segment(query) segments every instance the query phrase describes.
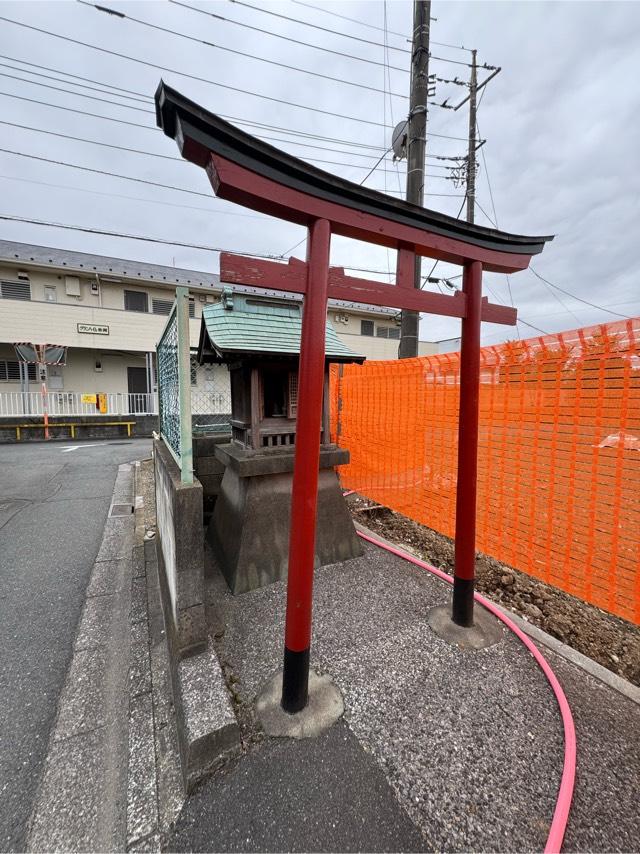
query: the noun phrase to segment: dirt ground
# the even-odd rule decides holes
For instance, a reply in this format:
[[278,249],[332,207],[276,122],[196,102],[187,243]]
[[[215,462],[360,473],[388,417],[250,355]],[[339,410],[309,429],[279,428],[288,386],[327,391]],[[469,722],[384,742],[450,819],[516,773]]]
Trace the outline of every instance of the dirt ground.
[[[476,559],[476,589],[483,594],[634,684],[640,686],[640,628],[479,552]],[[375,503],[354,494],[346,498],[355,519],[375,532],[435,566],[451,574],[454,566],[454,545],[451,539],[384,507],[366,510]]]

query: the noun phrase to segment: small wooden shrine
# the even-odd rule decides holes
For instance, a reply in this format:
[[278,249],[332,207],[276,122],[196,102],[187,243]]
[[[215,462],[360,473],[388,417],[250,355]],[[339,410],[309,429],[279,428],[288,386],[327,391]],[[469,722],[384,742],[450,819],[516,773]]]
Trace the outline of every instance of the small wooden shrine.
[[[231,443],[216,447],[216,455],[226,468],[207,535],[232,592],[240,593],[286,577],[288,554],[291,490],[296,430],[299,350],[303,304],[292,300],[257,297],[224,289],[220,303],[204,308],[198,353],[200,363],[215,362],[228,364],[231,388]],[[325,565],[360,555],[362,550],[339,486],[334,466],[348,463],[349,451],[331,444],[329,421],[329,365],[333,362],[345,363],[365,361],[342,343],[330,323],[326,322],[324,394],[321,438],[316,549],[316,566]]]

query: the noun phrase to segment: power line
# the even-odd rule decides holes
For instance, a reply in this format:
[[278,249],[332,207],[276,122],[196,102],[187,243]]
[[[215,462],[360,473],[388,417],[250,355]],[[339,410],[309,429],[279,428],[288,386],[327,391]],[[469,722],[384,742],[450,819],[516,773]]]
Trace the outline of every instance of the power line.
[[552,334],[547,332],[532,324],[519,318],[517,322],[522,324],[530,328],[531,328],[545,336]]
[[150,130],[157,133],[159,129],[154,126],[148,125],[144,125],[139,123],[93,113],[78,109],[64,106],[22,96],[11,93],[0,91],[0,95],[6,97],[25,102],[37,104],[83,115],[102,119],[129,126]]
[[480,203],[476,197],[474,200],[476,205],[481,211],[490,223],[494,228],[498,228],[497,224],[488,214],[485,210]]
[[[226,249],[207,245],[190,243],[138,235],[134,235],[121,232],[103,230],[82,226],[59,223],[10,215],[0,214],[0,220],[18,222],[81,232],[103,236],[115,237],[172,246],[217,252],[231,251]],[[252,257],[261,258],[276,258],[272,256],[255,253],[243,252],[242,254]]]
[[630,319],[628,315],[621,314],[613,311],[603,306],[595,304],[576,295],[554,284],[542,276],[530,265],[528,269],[539,279],[551,287],[572,298],[591,307],[611,314],[624,319]]
[[[140,179],[109,172],[104,172],[75,164],[61,161],[50,160],[31,154],[0,148],[0,152],[41,160],[58,165],[62,165],[87,171],[96,171],[100,174],[105,174],[114,177],[124,178],[128,180],[143,181]],[[349,163],[342,161],[336,161],[323,159],[312,157],[307,157],[303,162],[324,164],[341,166],[349,168],[366,169],[370,168],[368,164],[363,164]],[[137,153],[145,153],[139,150],[110,145],[109,147],[119,148],[119,149]],[[448,180],[448,176],[434,175],[430,177]],[[167,157],[177,162],[186,162],[179,158]],[[84,139],[82,141],[91,143],[96,141]],[[380,158],[376,165],[377,166],[383,158]],[[157,185],[166,187],[168,185]],[[370,170],[369,174],[374,170]]]
[[[331,10],[298,0],[290,0],[297,5],[313,9],[324,13],[329,14],[333,17],[340,18],[356,24],[380,31],[383,31],[383,28],[358,19],[351,18],[342,14],[335,12],[332,6]],[[388,33],[399,37],[407,41],[408,41],[406,34],[399,33],[388,29]]]
[[[57,82],[63,82],[68,85],[71,85],[86,89],[116,96],[120,98],[124,98],[142,103],[148,103],[150,99],[145,95],[141,97],[132,95],[122,94],[115,92],[109,92],[104,86],[108,84],[101,84],[97,87],[91,86],[84,83],[75,82],[75,80],[65,80],[58,75],[65,74],[81,80],[85,79],[89,82],[99,82],[75,75],[71,75],[66,72],[60,72],[55,69],[48,68],[45,66],[40,66],[34,63],[24,63],[35,68],[40,68],[54,72],[59,76],[46,75],[28,68],[21,68],[4,62],[0,62],[0,66],[15,71],[28,74]],[[14,60],[9,57],[5,57],[0,53],[0,57],[8,59],[14,62],[26,62],[22,60]]]
[[[189,165],[189,162],[180,157],[152,152],[145,150],[112,144],[96,140],[33,127],[17,123],[0,120],[0,124],[15,128],[58,137],[74,141],[86,143],[117,150],[170,160],[174,162]],[[355,151],[331,148],[297,141],[267,136],[259,136],[264,140],[274,140],[290,145],[294,145],[323,151],[350,155],[371,160],[376,155],[368,154],[361,154]],[[432,163],[431,168],[447,169],[451,167],[439,166]]]
[[[218,50],[233,54],[244,58],[261,62],[281,68],[338,83],[374,92],[382,92],[379,88],[347,79],[332,76],[269,59],[215,43],[172,29],[119,12],[115,13],[109,8],[92,3],[87,0],[75,0],[80,4],[93,7],[99,11],[117,15],[118,18],[128,20],[149,28]],[[393,93],[398,97],[405,98],[401,93]]]
[[[204,197],[211,198],[210,194],[173,185],[169,185],[149,180],[84,166],[74,163],[56,160],[19,151],[12,150],[4,148],[0,148],[0,152],[3,153],[52,164],[109,177],[113,177],[134,182]],[[343,166],[350,168],[357,168],[364,169],[369,168],[365,165],[357,164],[348,164],[335,161],[317,160],[313,162],[325,163]],[[431,194],[434,195],[449,195],[447,194]]]
[[[489,191],[490,199],[496,227],[498,229],[498,220],[496,208],[485,155],[484,146],[480,148],[486,178]],[[479,100],[476,113],[476,127],[478,132],[478,136],[481,137],[481,133],[477,119],[477,112],[481,105],[487,89],[484,88]],[[510,302],[512,307],[515,307],[513,297],[510,278],[506,273],[506,278],[509,297]],[[516,331],[520,339],[520,331],[516,325]]]
[[[281,261],[283,256],[279,256],[263,253],[254,253],[242,250],[230,250],[226,248],[183,242],[113,231],[104,230],[83,226],[73,225],[0,213],[0,220],[36,225],[112,237],[186,248],[190,248],[212,252],[228,252],[234,254],[240,254],[250,257]],[[373,269],[342,265],[344,269],[355,271],[387,275],[385,271]]]
[[55,38],[142,65],[153,69],[170,73],[189,79],[215,86],[244,95],[255,97],[272,102],[329,116],[378,127],[383,126],[378,122],[369,120],[305,105],[243,89],[166,66],[160,65],[129,55],[44,29],[27,23],[0,16],[0,20]]
[[[132,95],[137,95],[142,100],[151,100],[146,93],[141,93],[128,89],[120,87],[101,81],[94,80],[85,76],[78,75],[59,69],[53,68],[18,58],[0,54],[1,57],[12,62],[16,62],[33,67],[63,75],[91,83],[96,83],[101,86],[112,89]],[[22,72],[27,71],[27,69],[20,69]],[[117,94],[117,92],[112,92],[111,94]],[[64,81],[68,83],[73,81]]]
[[[378,42],[353,35],[344,33],[302,20],[243,2],[239,0],[229,0],[234,4],[282,19],[309,27],[332,35],[336,35],[366,44],[378,47],[384,46]],[[402,53],[410,54],[409,48],[404,48],[389,46],[389,48]],[[337,13],[332,10],[330,16],[351,21],[353,20]],[[329,11],[324,9],[320,9],[320,11]],[[378,27],[372,27],[375,29],[382,29]],[[366,26],[372,26],[374,25],[364,24]],[[301,5],[310,5],[308,4],[298,4]],[[400,37],[404,39],[405,35]]]
[[[276,103],[358,123],[379,127],[383,127],[382,123],[367,119],[358,118],[353,116],[293,102],[254,92],[236,87],[166,66],[160,65],[116,51],[46,30],[33,25],[11,19],[0,15],[0,20],[21,27],[55,38],[145,66],[218,87],[244,95],[248,95]],[[381,146],[364,145],[345,140],[336,140],[285,128],[276,127],[246,120],[223,115],[223,117],[235,121],[239,124],[247,124],[251,126],[265,127],[296,135],[328,139],[355,146],[381,149]],[[430,132],[428,136],[457,141],[466,141],[463,137],[449,135]],[[453,157],[440,157],[436,159],[462,159]],[[121,90],[134,94],[131,90]],[[386,127],[391,130],[391,125]]]
[[[335,55],[381,67],[383,63],[377,61],[317,45],[310,43],[232,19],[227,18],[221,15],[199,8],[190,5],[179,0],[167,0],[170,4],[179,6],[192,11],[206,15],[214,19],[229,23],[296,44]],[[245,3],[237,3],[240,5],[259,11],[266,11]],[[390,66],[395,70],[399,71],[403,73],[408,73],[408,69],[395,66]],[[269,14],[273,14],[278,17],[285,18],[288,17],[269,12]]]
[[[2,77],[38,86],[63,93],[85,98],[95,101],[95,100],[117,106],[153,115],[155,111],[143,107],[122,103],[108,99],[71,90],[34,80],[31,80],[2,72],[0,72],[0,77]],[[70,85],[79,85],[74,83],[70,83]]]
[[166,189],[207,198],[211,198],[211,194],[188,189],[173,185],[169,185],[145,179],[128,176],[104,170],[97,169],[63,161],[56,160],[22,152],[0,148],[0,152],[25,158],[79,170],[85,172],[111,177]]
[[[124,125],[140,128],[160,133],[156,125],[148,125],[94,113],[79,109],[30,98],[0,91],[0,95],[25,102],[33,103],[69,112],[101,119]],[[324,141],[334,142],[359,148],[367,148],[380,150],[382,146],[369,145],[336,138],[287,129],[282,127],[230,117],[226,118],[233,118],[236,124],[287,133],[307,139],[314,139]]]
[[[374,149],[381,150],[381,146],[371,145],[333,138],[266,124],[220,113],[220,116],[237,124],[274,130],[292,135],[328,141],[333,141],[353,147]],[[24,78],[17,77],[0,72],[0,76],[65,93],[103,102],[155,115],[155,111],[88,95],[79,92]],[[116,118],[88,113],[83,114],[114,121],[123,121]],[[48,102],[32,101],[38,103],[60,109],[71,109]],[[458,158],[433,155],[436,160],[454,160]],[[156,126],[137,125],[141,127],[149,127],[156,131]],[[8,93],[0,92],[9,97],[19,97]],[[72,85],[79,85],[72,82],[72,81],[60,81]],[[456,137],[444,137],[451,139],[460,139]],[[429,134],[433,136],[443,136],[439,134]],[[35,73],[27,70],[26,73]],[[130,125],[130,122],[123,122]],[[24,98],[28,101],[32,99]]]
[[[363,179],[358,184],[363,185],[364,183],[380,164],[382,161],[388,154],[391,150],[391,147],[385,151]],[[386,168],[384,171],[386,172]]]
[[[331,10],[298,0],[291,0],[294,4],[316,10],[361,26],[380,31],[385,33],[385,28],[374,25],[364,21],[336,13],[332,6]],[[431,43],[436,45],[458,50],[470,52],[470,50],[462,45],[455,45],[448,43],[444,43],[432,40]],[[400,33],[387,29],[386,32],[401,38],[407,42],[411,41],[404,34]],[[405,52],[410,53],[409,49],[389,46],[392,49]],[[357,37],[350,34],[336,33],[353,39],[362,40]],[[310,23],[299,21],[309,26],[318,26]],[[378,46],[383,46],[379,43],[369,42]],[[230,0],[230,2],[238,2],[238,0]],[[248,5],[245,2],[240,5]],[[331,30],[325,30],[328,32],[334,32]]]
[[[203,212],[209,214],[219,213],[226,217],[231,216],[264,220],[266,215],[252,214],[245,214],[233,211],[201,207],[156,199],[137,197],[110,192],[106,192],[63,184],[53,183],[20,177],[5,175],[0,175],[2,179],[37,185],[46,187],[90,194],[100,196],[140,202],[156,205],[166,206]],[[211,196],[211,201],[216,201],[215,197]]]

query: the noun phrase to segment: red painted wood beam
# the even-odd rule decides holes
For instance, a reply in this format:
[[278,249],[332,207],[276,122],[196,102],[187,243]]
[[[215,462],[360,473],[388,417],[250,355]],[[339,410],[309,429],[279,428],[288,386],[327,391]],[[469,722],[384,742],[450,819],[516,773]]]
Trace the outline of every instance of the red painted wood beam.
[[328,273],[331,231],[328,221],[319,220],[309,228],[307,263],[304,267],[308,276],[308,286],[304,301],[299,362],[298,391],[298,406],[296,422],[295,453],[291,502],[291,519],[289,547],[282,704],[286,712],[296,713],[307,705],[312,616],[312,599],[316,530],[317,495],[325,363],[325,339]]
[[478,262],[471,262],[464,266],[463,289],[467,299],[467,315],[462,322],[460,362],[460,387],[458,433],[458,452],[455,530],[455,557],[452,612],[453,623],[467,627],[473,625],[475,560],[479,412],[480,356],[482,265]]
[[[291,188],[239,165],[217,154],[211,153],[206,169],[215,195],[248,208],[289,221],[308,226],[316,219],[321,218],[330,222],[332,233],[398,249],[403,247],[417,253],[461,266],[467,261],[481,261],[485,270],[507,273],[513,273],[527,268],[531,258],[530,254],[507,253],[489,249],[402,223],[331,202],[302,191]],[[196,144],[186,140],[182,155],[190,160],[189,146]]]
[[[329,297],[334,299],[423,312],[444,316],[464,318],[465,314],[466,297],[461,291],[452,296],[417,290],[413,289],[413,253],[406,252],[398,257],[400,279],[410,283],[400,287],[346,275],[343,268],[329,267]],[[290,258],[288,263],[283,263],[222,252],[220,256],[220,277],[222,282],[247,286],[273,289],[286,292],[304,294],[306,290],[307,268],[305,262]],[[482,321],[514,326],[517,318],[516,308],[491,304],[485,297],[482,301]]]

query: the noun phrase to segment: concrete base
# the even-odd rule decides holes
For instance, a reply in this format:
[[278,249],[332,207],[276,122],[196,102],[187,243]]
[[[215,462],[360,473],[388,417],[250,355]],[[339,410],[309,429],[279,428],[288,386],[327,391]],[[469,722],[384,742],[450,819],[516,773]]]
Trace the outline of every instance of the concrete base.
[[282,671],[280,670],[267,683],[256,701],[256,712],[258,719],[267,735],[278,737],[285,737],[298,739],[315,737],[331,727],[343,715],[344,707],[341,693],[328,676],[320,676],[311,669],[309,675],[309,697],[307,706],[300,712],[293,714],[285,713],[280,704],[282,693]]
[[[235,594],[245,593],[287,577],[294,452],[290,449],[276,449],[272,452],[252,452],[230,444],[215,446],[215,456],[225,464],[225,471],[215,509],[207,530],[207,537],[231,591]],[[363,548],[346,505],[333,466],[348,462],[348,452],[333,446],[322,446],[320,462],[315,567],[333,564],[363,555]]]
[[464,649],[482,649],[498,643],[503,638],[503,628],[501,622],[481,606],[476,603],[474,607],[474,624],[470,627],[463,627],[454,623],[451,618],[451,604],[433,607],[428,613],[428,622],[432,630],[439,636],[450,643]]

